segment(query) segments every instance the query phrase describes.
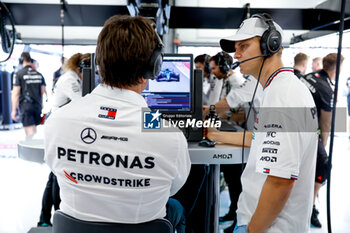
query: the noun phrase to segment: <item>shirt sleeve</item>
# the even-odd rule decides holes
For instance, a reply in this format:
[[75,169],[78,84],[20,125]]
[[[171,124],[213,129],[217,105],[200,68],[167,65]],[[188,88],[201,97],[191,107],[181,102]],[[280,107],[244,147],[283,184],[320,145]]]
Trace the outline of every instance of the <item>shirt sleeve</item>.
[[46,86],[46,83],[44,77],[42,75],[42,85],[45,86]]
[[332,111],[332,107],[333,103],[332,104],[333,96],[333,92],[331,91],[322,91],[322,92],[320,91],[321,106],[320,106],[322,110],[329,112]]
[[[226,98],[227,102],[230,107],[231,108],[235,109],[248,103],[252,100],[252,98],[257,81],[255,79],[253,80],[249,77],[242,85],[237,88],[232,89],[229,93]],[[258,96],[254,97],[257,98],[261,98]],[[260,85],[257,87],[261,89]],[[256,93],[259,95],[260,91]]]
[[61,83],[61,86],[59,87],[66,97],[67,97],[71,100],[74,100],[82,97],[82,91],[80,83],[73,77],[71,78],[70,78]]
[[289,111],[284,109],[285,110],[276,110],[259,113],[259,119],[265,119],[259,123],[260,127],[259,133],[262,138],[261,143],[258,147],[258,153],[256,168],[256,172],[288,179],[298,179],[302,155],[301,146],[302,134],[295,117],[291,117],[286,111]]
[[189,174],[191,166],[187,142],[182,133],[178,133],[179,143],[178,143],[177,164],[177,174],[173,181],[170,191],[170,196],[175,195],[185,183]]
[[21,82],[20,77],[17,73],[15,75],[14,73],[13,80],[13,85],[16,86],[21,86]]

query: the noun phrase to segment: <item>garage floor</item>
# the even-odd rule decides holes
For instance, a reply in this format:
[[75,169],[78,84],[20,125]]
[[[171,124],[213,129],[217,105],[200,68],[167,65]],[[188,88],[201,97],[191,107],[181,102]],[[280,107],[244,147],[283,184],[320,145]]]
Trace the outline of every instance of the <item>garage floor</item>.
[[[40,212],[42,195],[49,173],[49,169],[46,165],[22,160],[17,157],[17,142],[24,139],[24,129],[17,129],[9,131],[0,131],[0,229],[0,233],[26,233],[37,224]],[[335,139],[335,143],[333,160],[331,201],[332,207],[332,232],[341,233],[349,232],[350,226],[350,189],[349,180],[347,180],[350,161],[350,143],[347,134],[339,134]],[[323,233],[327,232],[326,212],[326,188],[322,187],[317,204],[320,211],[320,219],[323,225],[322,229],[317,229],[313,228],[311,232],[319,233]],[[228,209],[229,199],[227,190],[225,190],[221,193],[220,214],[223,216]],[[227,226],[227,223],[220,226],[221,232],[223,228]]]

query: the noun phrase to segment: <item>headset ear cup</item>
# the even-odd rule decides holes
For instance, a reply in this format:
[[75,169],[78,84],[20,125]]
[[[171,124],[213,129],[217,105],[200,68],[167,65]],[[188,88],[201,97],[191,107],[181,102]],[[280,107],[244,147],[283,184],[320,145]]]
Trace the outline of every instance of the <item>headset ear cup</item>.
[[156,59],[154,67],[154,72],[153,70],[154,75],[153,78],[158,76],[161,71],[162,64],[163,62],[163,57],[161,53]]
[[270,56],[273,55],[269,53],[267,45],[267,39],[269,35],[269,31],[265,31],[262,36],[260,40],[260,48],[263,56]]
[[219,55],[218,65],[220,70],[223,74],[227,74],[229,72],[230,66],[228,65],[222,52],[220,52]]
[[267,49],[271,52],[269,53],[274,54],[278,52],[281,46],[281,37],[280,33],[276,30],[272,30],[269,34],[267,40]]
[[160,73],[163,59],[163,48],[157,48],[153,53],[151,57],[147,68],[145,72],[143,77],[146,79],[152,79],[156,77]]

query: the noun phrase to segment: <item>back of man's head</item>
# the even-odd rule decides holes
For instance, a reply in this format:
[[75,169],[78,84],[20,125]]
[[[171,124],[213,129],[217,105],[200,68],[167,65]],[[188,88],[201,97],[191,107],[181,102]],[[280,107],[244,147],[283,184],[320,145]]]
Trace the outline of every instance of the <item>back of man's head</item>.
[[298,53],[294,58],[294,65],[295,65],[299,66],[304,64],[304,63],[308,61],[308,56],[306,54],[302,53]]
[[98,37],[96,53],[96,60],[102,80],[101,82],[109,86],[118,87],[132,86],[140,83],[140,78],[144,76],[145,72],[150,69],[149,65],[150,59],[154,51],[159,44],[159,40],[153,27],[150,20],[140,16],[132,17],[125,15],[121,16],[117,15],[109,18],[105,23],[103,28]]
[[23,52],[21,55],[20,59],[20,63],[23,64],[23,62],[30,63],[32,62],[32,59],[29,53],[27,52]]
[[199,63],[198,62],[203,64],[211,57],[207,54],[202,54],[197,56],[196,56],[194,60],[195,63]]
[[[336,67],[337,59],[337,53],[331,53],[324,57],[322,61],[323,65],[323,69],[327,72],[331,72],[335,71]],[[344,57],[341,55],[340,63],[342,64]]]
[[230,66],[231,66],[233,62],[233,58],[227,53],[223,51],[221,52],[220,52],[210,58],[210,61],[214,61],[216,65],[221,65],[219,64],[225,63]]

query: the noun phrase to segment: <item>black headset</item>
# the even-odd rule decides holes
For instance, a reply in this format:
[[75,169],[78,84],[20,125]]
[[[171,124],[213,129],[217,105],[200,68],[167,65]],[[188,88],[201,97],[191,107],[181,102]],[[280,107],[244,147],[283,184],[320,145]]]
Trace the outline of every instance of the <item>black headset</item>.
[[204,67],[204,71],[209,75],[210,75],[211,71],[210,63],[209,62],[210,56],[208,54],[204,54],[204,64],[203,62]]
[[278,52],[281,47],[282,43],[282,38],[281,33],[277,31],[272,18],[269,14],[265,13],[261,13],[257,14],[254,14],[252,17],[260,18],[262,20],[267,24],[268,28],[263,34],[260,41],[260,47],[263,55],[267,57],[269,57]]
[[218,56],[218,64],[217,64],[219,67],[220,71],[224,74],[228,74],[230,69],[230,66],[226,60],[224,56],[223,52],[221,52],[217,54]]
[[90,68],[91,66],[91,56],[90,56],[86,58],[85,58],[80,61],[79,66],[78,68],[80,73],[82,73],[84,68]]
[[163,51],[164,46],[161,39],[157,33],[155,30],[155,33],[157,38],[157,42],[158,42],[151,56],[149,61],[145,72],[143,76],[146,79],[152,79],[158,76],[159,72],[160,73],[163,60],[164,50]]
[[[21,64],[22,65],[25,59],[24,58],[23,53],[22,53],[19,59],[17,60],[19,60],[19,64]],[[33,63],[33,60],[29,54],[29,56],[30,62]]]

